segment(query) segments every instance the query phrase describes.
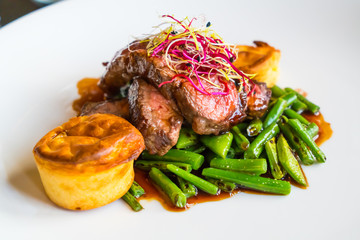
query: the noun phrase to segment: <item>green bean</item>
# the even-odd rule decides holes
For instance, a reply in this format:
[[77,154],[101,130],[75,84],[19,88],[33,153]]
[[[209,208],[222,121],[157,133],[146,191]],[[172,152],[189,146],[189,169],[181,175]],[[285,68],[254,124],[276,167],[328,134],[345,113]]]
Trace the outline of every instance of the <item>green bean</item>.
[[176,207],[183,208],[187,205],[186,204],[187,199],[184,193],[178,188],[176,184],[171,181],[167,176],[158,169],[156,168],[152,168],[149,173],[149,175],[152,181],[161,188],[164,193],[168,196],[171,201]]
[[304,186],[307,186],[307,183],[305,177],[302,172],[301,168],[297,160],[293,154],[286,140],[282,134],[280,134],[280,135],[277,142],[277,148],[278,152],[279,160],[281,164],[287,172],[295,181]]
[[[233,134],[229,132],[228,132],[221,135],[216,136],[212,135],[213,136],[207,135],[203,135],[200,137],[200,141],[208,148],[218,155],[223,158],[225,158],[231,146],[231,145],[233,138]],[[198,169],[193,168],[196,170]]]
[[314,138],[314,137],[318,135],[319,129],[319,127],[313,122],[309,124],[306,128],[306,130],[310,137]]
[[252,120],[247,128],[247,132],[248,136],[252,137],[256,136],[261,132],[263,125],[262,121],[259,119],[255,119],[253,120]]
[[284,96],[279,97],[287,102],[286,107],[288,107],[294,103],[297,99],[297,97],[295,93],[287,93],[283,95]]
[[286,116],[291,119],[298,119],[301,123],[305,125],[306,129],[306,130],[311,137],[315,137],[318,133],[319,129],[317,125],[315,123],[311,123],[305,118],[304,117],[293,110],[291,109],[288,109],[284,110],[285,117]]
[[[295,111],[300,112],[301,112],[307,109],[307,106],[298,99],[293,102],[292,107]],[[285,94],[286,94],[286,91],[275,85],[271,88],[272,92],[272,96],[279,98]]]
[[291,109],[285,109],[284,111],[284,115],[291,119],[298,119],[299,121],[307,126],[311,123],[301,115],[299,114],[295,111]]
[[310,101],[305,97],[299,93],[294,90],[290,88],[285,88],[285,91],[288,92],[292,92],[296,93],[297,96],[299,100],[306,104],[308,111],[309,109],[312,113],[316,114],[315,113],[319,112],[320,108],[320,107]]
[[191,183],[203,191],[213,195],[217,195],[218,193],[218,187],[215,185],[205,180],[183,170],[179,168],[174,165],[169,164],[168,167],[167,165],[169,171],[170,171],[176,175]]
[[300,138],[305,142],[310,149],[314,155],[316,157],[317,161],[322,163],[326,161],[326,156],[316,144],[314,140],[312,138],[307,132],[299,120],[295,119],[290,119],[289,118],[288,123],[299,137]]
[[291,189],[290,183],[285,181],[278,180],[267,178],[262,177],[254,175],[251,175],[239,172],[229,171],[220,169],[210,168],[206,168],[202,170],[202,175],[213,178],[218,179],[225,181],[229,181],[251,189],[254,189],[259,191],[286,195],[290,193]]
[[304,141],[295,135],[289,125],[285,123],[279,123],[279,128],[280,126],[281,131],[292,148],[295,150],[303,164],[308,165],[310,165],[314,163],[315,159],[314,155],[312,153],[308,148],[304,142]]
[[300,113],[306,110],[307,110],[307,105],[299,100],[298,98],[292,105],[291,108],[297,112]]
[[248,126],[248,123],[242,122],[236,125],[236,127],[241,131],[245,130]]
[[276,85],[274,85],[271,89],[272,93],[272,97],[274,97],[278,98],[284,95],[285,94],[286,94],[285,90],[284,90],[278,86]]
[[210,161],[210,167],[222,169],[227,170],[236,171],[259,175],[267,172],[267,164],[266,159],[227,159],[215,158]]
[[241,133],[240,129],[236,126],[235,126],[231,129],[231,133],[232,133],[235,140],[235,142],[239,148],[242,152],[246,151],[249,147],[250,143],[248,139]]
[[222,191],[231,193],[232,192],[237,188],[236,184],[231,182],[225,181],[219,179],[209,178],[207,176],[206,180],[215,185]]
[[278,161],[277,149],[276,146],[275,137],[273,137],[273,138],[266,142],[265,144],[265,148],[268,158],[271,172],[274,179],[279,179],[283,178],[285,174],[284,173],[281,168]]
[[202,145],[199,144],[192,146],[183,150],[188,151],[200,154],[201,153],[206,150],[206,147]]
[[180,188],[187,198],[189,198],[197,195],[197,191],[196,187],[192,184],[185,180],[180,177],[177,176],[177,180]]
[[136,212],[137,212],[143,209],[143,207],[141,205],[133,195],[129,192],[126,193],[126,194],[122,196],[122,199]]
[[287,103],[286,100],[281,99],[283,98],[279,98],[275,104],[271,109],[267,115],[263,124],[263,127],[266,128],[279,119],[283,112],[286,107]]
[[133,181],[133,183],[130,188],[129,191],[135,198],[137,198],[143,195],[144,193],[145,195],[145,190],[135,181]]
[[[229,158],[234,158],[237,153],[234,148],[233,145],[232,146],[229,150],[227,155],[226,156],[227,160]],[[216,158],[220,157],[216,154],[210,155],[208,153],[209,157],[208,160],[210,161],[212,159],[216,157]]]
[[268,127],[263,130],[255,139],[250,145],[248,149],[245,151],[244,156],[245,159],[254,159],[258,158],[262,151],[266,142],[275,136],[279,133],[279,129],[278,125],[274,122]]
[[167,169],[167,165],[169,164],[173,164],[179,167],[188,172],[190,172],[192,171],[192,167],[190,164],[179,162],[162,161],[158,161],[154,160],[155,161],[149,160],[137,160],[134,165],[136,168],[141,169],[146,171],[150,171],[152,167],[158,168],[160,170],[165,172],[169,171]]
[[188,151],[183,150],[171,149],[163,156],[156,155],[152,155],[150,154],[146,151],[143,152],[142,155],[141,159],[146,160],[157,160],[175,162],[180,162],[190,164],[194,170],[198,170],[200,168],[204,161],[204,159],[203,155]]
[[186,128],[182,127],[180,131],[178,140],[176,146],[177,149],[182,149],[190,147],[196,145],[198,142],[197,134],[191,129],[190,128]]

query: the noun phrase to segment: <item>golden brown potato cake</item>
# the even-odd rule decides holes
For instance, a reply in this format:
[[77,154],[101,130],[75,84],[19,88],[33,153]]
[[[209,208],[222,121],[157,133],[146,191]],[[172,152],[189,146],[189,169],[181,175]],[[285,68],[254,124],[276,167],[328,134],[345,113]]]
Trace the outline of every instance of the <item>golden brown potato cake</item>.
[[239,69],[248,74],[257,74],[254,78],[255,80],[266,83],[268,87],[272,87],[276,84],[279,72],[278,70],[278,66],[280,59],[281,54],[280,51],[271,46],[264,42],[258,41],[254,41],[255,47],[251,46],[240,45],[236,46],[238,56],[233,64]]
[[133,162],[145,148],[144,140],[140,132],[126,120],[111,114],[93,114],[95,115],[76,117],[72,118],[67,122],[51,131],[42,138],[36,145],[33,150],[34,157],[46,192],[50,199],[59,206],[69,209],[76,210],[87,210],[105,205],[122,197],[129,189],[134,179]]

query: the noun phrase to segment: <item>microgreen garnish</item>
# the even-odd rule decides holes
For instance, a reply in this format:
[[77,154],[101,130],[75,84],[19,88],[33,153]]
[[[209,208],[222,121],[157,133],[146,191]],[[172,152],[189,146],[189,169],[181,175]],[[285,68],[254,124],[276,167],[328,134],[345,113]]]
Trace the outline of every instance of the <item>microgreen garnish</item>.
[[[211,29],[212,24],[208,22],[202,26],[196,27],[192,25],[196,18],[191,19],[187,18],[181,21],[169,15],[163,15],[162,17],[171,19],[170,25],[159,33],[148,37],[142,42],[148,42],[147,47],[148,56],[157,57],[164,57],[168,67],[176,73],[174,77],[169,81],[164,82],[159,85],[160,87],[173,81],[178,77],[185,78],[200,92],[207,95],[227,95],[229,92],[227,81],[238,81],[240,86],[239,91],[243,89],[250,95],[255,89],[251,80],[247,75],[235,67],[232,63],[236,60],[237,56],[235,46],[224,42],[220,36],[216,32]],[[210,83],[211,87],[205,87],[203,81]]]

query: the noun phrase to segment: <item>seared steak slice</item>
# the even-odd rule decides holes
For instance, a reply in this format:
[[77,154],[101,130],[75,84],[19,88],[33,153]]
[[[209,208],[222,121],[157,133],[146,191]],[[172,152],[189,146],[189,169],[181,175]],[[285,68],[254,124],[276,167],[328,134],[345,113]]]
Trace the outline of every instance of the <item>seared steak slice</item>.
[[[246,116],[244,109],[246,105],[240,102],[237,89],[234,83],[230,81],[226,83],[229,89],[229,95],[206,95],[196,90],[190,82],[186,81],[182,81],[178,89],[174,93],[177,104],[185,119],[191,124],[194,131],[199,134],[216,134],[229,130],[234,125],[243,120]],[[203,84],[206,88],[210,88],[209,83],[205,82]],[[214,83],[222,85],[220,84],[222,83],[216,82]]]
[[248,95],[247,108],[246,114],[247,112],[248,117],[253,118],[259,118],[263,116],[267,109],[271,96],[271,90],[267,88],[266,83],[254,81],[255,85],[255,89],[252,94],[251,93],[249,97]]
[[[112,98],[120,93],[120,88],[124,86],[135,77],[141,77],[149,83],[156,87],[164,81],[170,81],[175,74],[173,71],[168,68],[166,63],[162,58],[147,56],[146,43],[133,42],[130,47],[117,52],[111,62],[107,66],[106,70],[100,81],[99,86],[105,93],[107,97]],[[172,84],[167,84],[159,89],[164,96],[168,99],[172,99],[172,89],[171,91]]]
[[[186,80],[182,78],[175,78],[173,81],[162,86],[159,90],[166,99],[170,100],[171,107],[176,111],[178,106],[181,113],[185,118],[193,127],[194,131],[200,134],[218,134],[225,131],[242,120],[245,116],[244,109],[244,105],[240,105],[240,103],[234,83],[228,81],[229,94],[225,96],[206,95],[199,92]],[[118,94],[120,88],[134,77],[141,77],[156,88],[162,83],[171,80],[175,74],[172,70],[168,68],[164,59],[160,57],[154,57],[148,56],[145,48],[145,44],[135,43],[131,46],[131,50],[126,49],[117,53],[111,62],[107,67],[106,71],[102,78],[99,86],[102,88],[108,97],[114,96]],[[204,85],[209,86],[204,80]]]
[[81,111],[80,116],[88,115],[92,115],[96,113],[104,113],[113,114],[126,119],[129,119],[129,104],[127,100],[128,99],[120,99],[122,100],[111,101],[91,102],[86,103],[82,108]]
[[130,110],[130,121],[142,134],[145,140],[146,149],[152,154],[164,155],[171,148],[177,143],[183,119],[171,106],[170,100],[168,100],[154,87],[143,80],[136,78],[133,81],[129,89],[129,95],[128,95]]

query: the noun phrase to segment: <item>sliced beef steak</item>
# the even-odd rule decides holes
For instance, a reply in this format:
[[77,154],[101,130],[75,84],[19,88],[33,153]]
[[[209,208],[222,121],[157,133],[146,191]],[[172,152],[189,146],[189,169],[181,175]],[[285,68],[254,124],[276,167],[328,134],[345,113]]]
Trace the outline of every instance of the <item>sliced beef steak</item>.
[[[229,89],[229,94],[225,95],[207,95],[202,93],[195,89],[191,83],[187,81],[182,81],[177,91],[174,92],[174,96],[176,100],[177,104],[185,119],[191,124],[194,131],[199,134],[218,134],[231,128],[235,124],[243,120],[246,116],[244,109],[246,105],[242,102],[240,100],[237,89],[234,83],[230,81],[226,83]],[[209,83],[205,82],[202,84],[208,89],[210,88]],[[218,82],[214,82],[217,84],[222,84]]]
[[[164,59],[157,57],[152,57],[147,55],[146,46],[147,43],[134,42],[130,47],[117,52],[111,62],[107,66],[106,70],[100,81],[99,87],[105,92],[106,96],[111,98],[119,94],[120,88],[124,86],[135,77],[141,77],[149,83],[156,87],[164,81],[170,81],[175,74],[173,71],[168,68]],[[164,96],[168,99],[171,99],[172,95],[172,84],[167,84],[159,89]]]
[[248,95],[247,108],[246,112],[249,118],[259,118],[263,116],[267,109],[271,96],[271,90],[267,88],[266,83],[254,81],[255,85],[255,89],[252,94],[251,93],[249,97]]
[[135,77],[129,89],[129,93],[128,97],[130,109],[130,121],[142,134],[145,140],[146,149],[152,154],[164,155],[172,147],[177,143],[183,119],[171,106],[171,100],[167,100],[157,89],[143,80]]
[[[162,86],[159,90],[166,99],[171,100],[170,103],[173,109],[177,111],[177,107],[185,118],[193,127],[194,131],[200,134],[218,134],[225,131],[242,120],[245,116],[245,105],[239,99],[236,88],[234,83],[228,81],[229,94],[225,96],[206,95],[199,92],[185,79],[177,77],[173,81]],[[114,96],[119,93],[119,89],[134,77],[141,77],[156,88],[162,83],[166,81],[170,81],[175,75],[173,71],[167,67],[165,60],[160,57],[154,57],[148,56],[144,44],[135,43],[129,48],[117,53],[111,62],[107,67],[106,71],[102,78],[99,86],[104,90],[108,97]],[[204,85],[210,85],[205,82]]]
[[81,110],[80,116],[89,115],[91,115],[97,113],[104,113],[113,114],[126,119],[129,119],[129,107],[128,100],[126,99],[121,99],[123,100],[109,101],[93,102],[89,102],[84,105]]

